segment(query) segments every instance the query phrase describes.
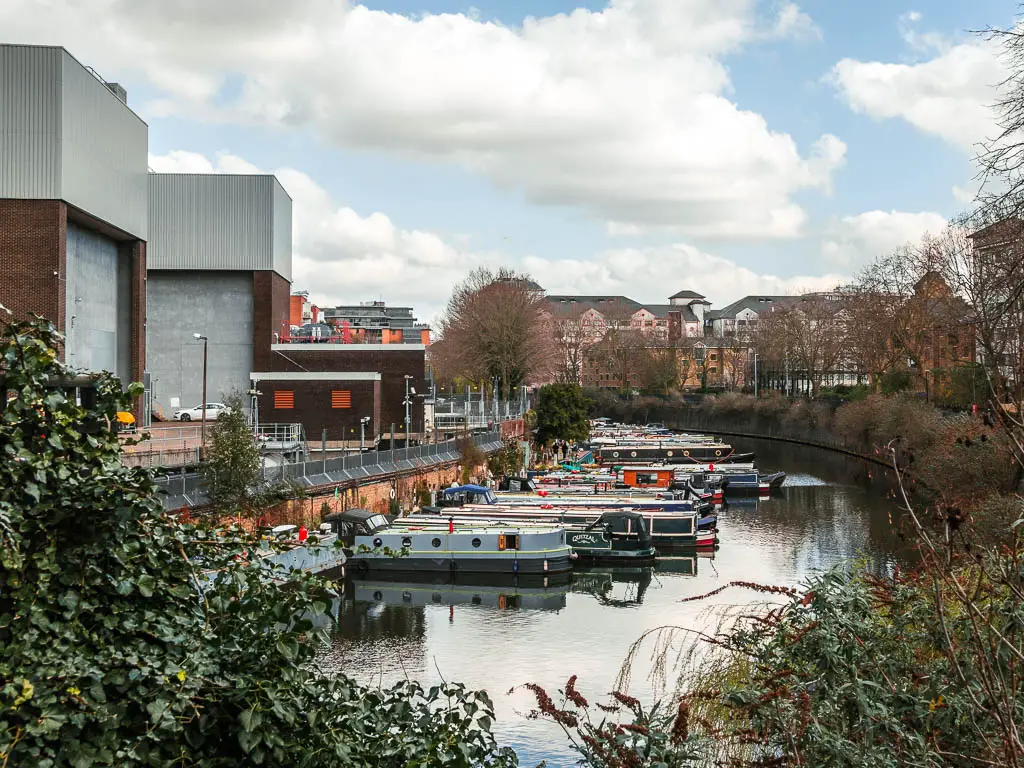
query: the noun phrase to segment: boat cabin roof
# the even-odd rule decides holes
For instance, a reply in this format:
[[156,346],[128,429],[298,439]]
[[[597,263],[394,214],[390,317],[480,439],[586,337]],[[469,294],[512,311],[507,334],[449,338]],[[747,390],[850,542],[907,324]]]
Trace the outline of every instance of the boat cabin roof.
[[364,522],[375,515],[380,514],[361,508],[353,508],[347,510],[330,513],[322,519],[326,522],[333,522],[337,521],[344,522]]
[[462,492],[485,493],[490,489],[479,485],[470,484],[459,486],[443,489],[442,493],[446,495],[450,494],[454,494]]

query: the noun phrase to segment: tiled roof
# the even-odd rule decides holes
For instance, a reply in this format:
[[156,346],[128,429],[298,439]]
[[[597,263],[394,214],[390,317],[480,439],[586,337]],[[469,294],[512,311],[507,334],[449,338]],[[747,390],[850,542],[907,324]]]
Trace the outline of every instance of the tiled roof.
[[721,309],[708,312],[706,318],[710,320],[719,319],[735,319],[737,314],[742,310],[747,309],[759,314],[767,309],[774,307],[789,307],[802,297],[796,296],[781,296],[749,295]]
[[667,304],[668,305],[656,305],[646,304],[641,306],[660,319],[668,316],[670,312],[680,312],[684,322],[697,322],[697,317],[689,306],[683,306]]
[[625,296],[605,295],[552,295],[548,294],[547,298],[553,312],[582,312],[593,309],[603,314],[610,314],[623,313],[631,315],[641,308],[641,304]]
[[705,299],[704,295],[688,290],[683,290],[669,297],[670,300],[677,299]]

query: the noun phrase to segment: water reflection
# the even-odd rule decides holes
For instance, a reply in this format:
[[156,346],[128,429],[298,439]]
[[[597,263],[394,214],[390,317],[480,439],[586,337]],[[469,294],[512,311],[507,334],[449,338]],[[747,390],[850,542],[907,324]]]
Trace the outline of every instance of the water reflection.
[[[593,700],[611,689],[630,645],[645,631],[668,625],[704,629],[718,621],[715,611],[762,601],[763,595],[731,589],[704,600],[681,604],[681,598],[705,594],[734,580],[794,586],[816,571],[857,560],[876,572],[884,572],[911,557],[890,526],[889,482],[883,470],[843,456],[800,447],[748,441],[738,450],[756,450],[762,469],[787,471],[787,484],[768,500],[733,499],[719,514],[721,546],[715,553],[671,552],[652,569],[582,569],[562,584],[351,581],[345,585],[338,632],[321,662],[368,682],[389,682],[408,676],[430,685],[447,678],[490,691],[498,714],[495,728],[502,741],[517,748],[525,766],[547,759],[551,767],[576,763],[559,730],[521,715],[534,705],[524,693],[505,695],[511,687],[534,681],[554,693],[572,673],[579,675],[579,687]],[[650,698],[658,687],[642,663],[632,677],[631,692]]]

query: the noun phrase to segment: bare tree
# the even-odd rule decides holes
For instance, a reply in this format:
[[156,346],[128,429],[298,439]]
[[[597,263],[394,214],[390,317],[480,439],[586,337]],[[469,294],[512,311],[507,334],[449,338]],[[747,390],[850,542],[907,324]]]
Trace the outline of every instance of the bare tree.
[[592,342],[592,331],[588,324],[585,312],[573,311],[556,311],[551,314],[550,322],[555,349],[557,350],[556,363],[557,378],[560,383],[582,384],[584,360],[584,352]]
[[455,288],[439,324],[439,338],[434,350],[435,363],[445,376],[496,382],[500,392],[506,396],[515,387],[521,386],[533,377],[548,375],[552,360],[551,333],[543,291],[526,276],[504,268],[495,271],[480,267]]

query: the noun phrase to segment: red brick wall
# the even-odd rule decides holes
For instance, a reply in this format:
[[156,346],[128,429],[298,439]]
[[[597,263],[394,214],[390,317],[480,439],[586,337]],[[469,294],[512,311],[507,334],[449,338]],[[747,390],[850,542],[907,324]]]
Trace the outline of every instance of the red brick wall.
[[[381,431],[388,432],[393,421],[398,435],[404,434],[404,419],[405,375],[411,375],[410,385],[420,394],[425,394],[425,351],[402,349],[401,345],[390,346],[385,350],[366,350],[357,345],[347,345],[343,350],[327,351],[314,344],[291,344],[286,355],[272,354],[269,370],[295,372],[304,370],[322,372],[373,372],[381,374],[380,413],[376,414]],[[410,408],[411,430],[414,434],[421,431],[423,423],[423,398],[414,397]]]
[[[259,403],[260,421],[266,423],[302,423],[305,429],[307,442],[316,446],[326,428],[328,441],[358,441],[360,434],[359,423],[362,416],[373,416],[376,408],[374,381],[260,381],[258,387],[260,392]],[[294,393],[294,407],[289,409],[275,409],[274,392],[278,390],[286,390]],[[332,408],[331,392],[335,390],[345,390],[351,392],[351,408]],[[366,433],[367,443],[372,445],[374,434],[373,426],[369,424]]]
[[13,312],[15,319],[25,319],[34,313],[41,315],[54,322],[62,332],[65,327],[66,229],[67,225],[67,207],[61,201],[37,200],[0,200],[0,303]]
[[290,283],[284,278],[272,271],[253,272],[254,287],[253,300],[254,321],[253,326],[253,363],[255,371],[272,371],[270,346],[274,341],[274,333],[287,337],[289,332],[290,306]]

